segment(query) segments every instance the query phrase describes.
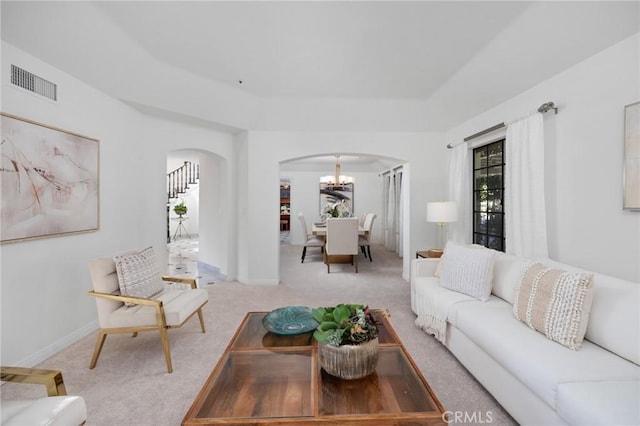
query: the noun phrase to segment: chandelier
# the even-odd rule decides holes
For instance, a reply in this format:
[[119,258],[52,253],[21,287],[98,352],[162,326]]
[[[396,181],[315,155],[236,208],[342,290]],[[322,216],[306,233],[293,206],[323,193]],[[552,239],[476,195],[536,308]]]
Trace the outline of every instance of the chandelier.
[[320,178],[320,182],[334,187],[343,187],[348,184],[355,182],[352,176],[340,175],[341,167],[339,160],[340,155],[335,155],[336,159],[335,169],[333,175],[324,176]]

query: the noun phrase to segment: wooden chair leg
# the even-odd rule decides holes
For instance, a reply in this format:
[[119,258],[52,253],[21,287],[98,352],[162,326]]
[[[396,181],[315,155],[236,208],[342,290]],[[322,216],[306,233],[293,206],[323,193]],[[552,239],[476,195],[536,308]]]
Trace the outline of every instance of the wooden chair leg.
[[372,258],[370,248],[370,244],[368,247],[367,245],[368,257],[370,261],[371,262],[372,262]]
[[96,366],[98,358],[100,354],[106,338],[107,336],[108,335],[101,330],[99,330],[99,335],[98,333],[96,344],[89,368],[92,369]]
[[301,263],[303,263],[305,258],[306,254],[307,247],[305,246],[304,245],[302,254],[301,259]]
[[132,334],[132,338],[133,338],[137,337],[138,333],[139,332],[133,332]]
[[201,327],[202,333],[205,333],[204,316],[203,318],[202,308],[201,308],[197,311]]
[[160,335],[167,366],[168,373],[172,373],[173,369],[172,368],[172,364],[168,336],[167,329],[165,328],[160,328]]

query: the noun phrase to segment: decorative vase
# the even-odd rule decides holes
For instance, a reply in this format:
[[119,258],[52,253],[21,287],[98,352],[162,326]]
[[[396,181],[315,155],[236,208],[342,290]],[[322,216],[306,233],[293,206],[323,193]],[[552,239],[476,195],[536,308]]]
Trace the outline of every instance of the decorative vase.
[[319,362],[321,367],[329,374],[340,378],[350,380],[362,378],[374,372],[378,361],[378,338],[357,345],[342,345],[338,347],[332,346],[328,344],[320,344],[318,348]]

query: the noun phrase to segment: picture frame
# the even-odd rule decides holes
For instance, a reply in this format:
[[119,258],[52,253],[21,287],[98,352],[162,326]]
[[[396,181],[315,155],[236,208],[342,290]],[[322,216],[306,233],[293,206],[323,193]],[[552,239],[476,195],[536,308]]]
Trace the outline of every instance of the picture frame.
[[640,101],[624,107],[624,142],[623,187],[623,209],[628,210],[640,210]]
[[0,116],[1,123],[0,168],[0,244],[97,231],[99,227],[99,140],[20,117],[2,112]]

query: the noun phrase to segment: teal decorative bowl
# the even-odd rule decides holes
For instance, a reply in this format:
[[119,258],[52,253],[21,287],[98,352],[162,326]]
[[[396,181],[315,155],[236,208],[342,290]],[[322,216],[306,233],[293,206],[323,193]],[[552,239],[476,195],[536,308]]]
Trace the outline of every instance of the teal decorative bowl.
[[316,329],[318,325],[312,315],[311,308],[303,306],[289,306],[276,309],[270,312],[263,318],[262,323],[267,330],[276,334],[287,335],[293,335],[305,333]]

